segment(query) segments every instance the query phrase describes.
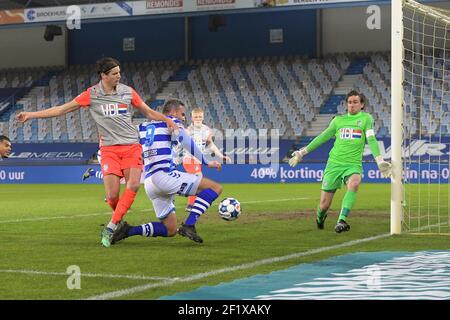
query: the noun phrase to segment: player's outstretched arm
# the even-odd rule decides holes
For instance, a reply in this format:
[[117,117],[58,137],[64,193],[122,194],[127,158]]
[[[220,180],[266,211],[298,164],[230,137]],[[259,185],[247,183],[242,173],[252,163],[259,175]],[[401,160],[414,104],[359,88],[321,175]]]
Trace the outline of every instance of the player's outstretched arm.
[[167,117],[161,113],[150,108],[146,103],[141,100],[140,99],[135,106],[137,108],[150,120],[153,120],[162,121],[166,122],[170,131],[173,132],[178,135],[178,125],[171,119]]
[[218,158],[222,159],[225,163],[230,162],[231,162],[231,158],[223,154],[215,144],[212,140],[208,140],[210,142],[207,144],[210,149]]
[[18,113],[16,116],[16,121],[23,123],[30,119],[39,118],[47,118],[56,117],[76,110],[80,108],[79,102],[73,100],[69,102],[62,105],[49,108],[44,110],[32,112],[27,112],[23,111]]
[[222,166],[220,162],[216,161],[211,161],[210,163],[209,161],[208,167],[210,168],[214,168],[218,170],[219,171],[220,171]]
[[373,128],[373,119],[370,119],[369,129],[365,131],[367,142],[371,151],[372,154],[376,161],[378,167],[381,174],[384,178],[389,178],[392,174],[392,164],[384,160],[379,149],[378,142],[375,136],[375,132]]
[[[205,156],[188,134],[186,132],[183,128],[179,128],[178,142],[179,141],[180,142],[184,149],[186,149],[192,155],[199,160],[203,164],[209,166],[210,162],[207,160]],[[214,162],[218,162],[216,161],[211,161]]]
[[306,147],[304,147],[299,150],[293,152],[291,157],[288,162],[291,167],[295,167],[298,163],[302,161],[303,157],[307,154],[308,154],[308,151]]
[[333,118],[328,127],[319,135],[315,138],[306,146],[297,151],[293,152],[292,156],[289,160],[289,165],[292,167],[296,166],[300,162],[301,162],[304,156],[310,152],[314,151],[316,149],[321,145],[326,142],[333,137],[336,131],[335,123]]

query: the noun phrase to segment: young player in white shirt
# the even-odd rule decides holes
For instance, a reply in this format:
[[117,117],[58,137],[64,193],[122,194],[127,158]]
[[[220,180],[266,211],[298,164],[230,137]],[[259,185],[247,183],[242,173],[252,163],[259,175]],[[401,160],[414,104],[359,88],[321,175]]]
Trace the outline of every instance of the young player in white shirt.
[[[204,111],[200,108],[196,107],[191,112],[192,123],[185,129],[198,148],[202,153],[206,154],[209,152],[226,163],[232,161],[229,157],[223,154],[214,143],[213,140],[212,130],[208,126],[203,123],[204,119]],[[186,152],[183,158],[183,165],[185,172],[202,176],[202,164],[194,157],[190,153]],[[196,200],[196,196],[188,196],[188,203],[186,209],[189,212]]]

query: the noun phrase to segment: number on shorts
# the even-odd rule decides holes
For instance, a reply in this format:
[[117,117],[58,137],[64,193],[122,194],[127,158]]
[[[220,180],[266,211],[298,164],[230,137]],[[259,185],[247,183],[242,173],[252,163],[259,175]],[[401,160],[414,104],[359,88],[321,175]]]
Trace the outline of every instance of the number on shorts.
[[154,141],[154,136],[156,127],[153,125],[147,125],[146,130],[145,142],[145,146],[148,147],[152,145]]

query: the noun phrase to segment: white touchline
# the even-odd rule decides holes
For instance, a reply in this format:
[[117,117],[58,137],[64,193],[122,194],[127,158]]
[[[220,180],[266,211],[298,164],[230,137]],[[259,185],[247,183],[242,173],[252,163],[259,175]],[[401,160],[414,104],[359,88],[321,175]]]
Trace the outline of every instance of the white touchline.
[[82,214],[79,215],[63,216],[43,217],[29,218],[14,219],[8,220],[0,220],[0,224],[5,223],[18,223],[25,222],[42,221],[47,220],[66,219],[73,218],[88,217],[93,216],[104,215],[108,214],[111,215],[111,212],[104,212],[102,213]]
[[[100,213],[84,214],[75,215],[46,217],[26,218],[15,219],[5,220],[0,220],[0,224],[7,223],[20,223],[25,222],[42,221],[49,220],[66,219],[86,217],[96,216],[103,215],[111,215],[111,212],[104,212]],[[313,199],[311,198],[289,198],[287,199],[274,199],[268,200],[246,201],[240,203],[242,204],[259,203],[270,202],[274,202],[291,201],[300,200]],[[142,209],[141,212],[153,212],[153,209]],[[183,208],[185,207],[177,204],[176,208]]]
[[234,266],[197,274],[191,276],[174,278],[155,283],[147,284],[133,287],[126,289],[109,292],[86,298],[86,300],[103,300],[117,298],[145,291],[154,288],[172,285],[172,284],[184,282],[189,282],[204,278],[238,270],[249,269],[263,265],[275,263],[324,252],[327,251],[352,246],[358,244],[383,238],[391,236],[388,233],[366,238],[349,241],[341,244],[325,247],[310,250],[303,252],[296,253],[284,256],[258,260],[254,262]]
[[[164,280],[173,279],[175,278],[163,277],[150,276],[136,275],[126,275],[104,274],[80,273],[81,277],[104,278],[130,279],[136,280]],[[33,270],[24,270],[4,269],[0,269],[0,273],[10,273],[33,274],[42,275],[55,276],[53,275],[60,276],[69,276],[70,274],[62,272],[49,272]]]

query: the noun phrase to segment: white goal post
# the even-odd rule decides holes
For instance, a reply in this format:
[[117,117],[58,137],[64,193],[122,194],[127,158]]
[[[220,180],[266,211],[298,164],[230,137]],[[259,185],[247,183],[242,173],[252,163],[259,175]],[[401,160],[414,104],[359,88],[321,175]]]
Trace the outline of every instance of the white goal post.
[[391,27],[392,32],[391,37],[391,155],[392,167],[391,190],[391,224],[390,228],[391,234],[401,234],[402,200],[403,196],[402,191],[402,160],[401,156],[402,144],[402,127],[403,115],[403,89],[402,85],[403,79],[403,70],[402,66],[403,60],[403,25],[402,21],[403,17],[403,12],[402,8],[403,0],[392,0]]

